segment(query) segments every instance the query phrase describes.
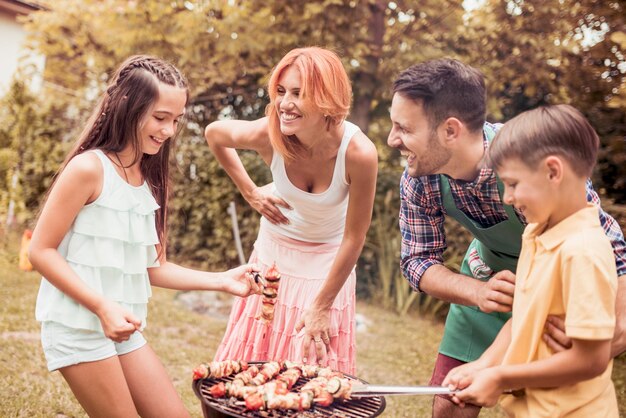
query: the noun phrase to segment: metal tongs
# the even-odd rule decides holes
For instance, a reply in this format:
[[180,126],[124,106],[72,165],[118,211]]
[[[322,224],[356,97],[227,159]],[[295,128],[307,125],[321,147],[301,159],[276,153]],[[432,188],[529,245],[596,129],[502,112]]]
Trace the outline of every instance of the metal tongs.
[[[373,397],[379,396],[394,395],[452,395],[460,390],[450,390],[449,388],[442,386],[389,386],[381,385],[355,384],[352,388],[350,397],[354,398]],[[525,395],[525,389],[512,390],[508,389],[502,393],[512,395],[515,397],[520,397]]]
[[450,395],[456,392],[442,386],[394,386],[374,385],[365,384],[361,385],[353,385],[350,396],[353,398],[370,397],[392,395]]

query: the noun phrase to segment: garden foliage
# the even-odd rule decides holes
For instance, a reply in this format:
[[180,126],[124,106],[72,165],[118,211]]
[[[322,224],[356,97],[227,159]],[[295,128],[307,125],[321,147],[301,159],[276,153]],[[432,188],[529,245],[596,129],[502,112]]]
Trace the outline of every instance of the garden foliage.
[[[5,97],[0,112],[0,218],[5,224],[9,202],[13,200],[17,222],[33,223],[39,204],[66,150],[79,133],[114,68],[130,54],[149,53],[171,60],[187,74],[192,91],[186,126],[179,139],[174,159],[174,191],[169,209],[169,256],[196,266],[226,269],[238,263],[230,219],[226,210],[231,200],[236,203],[244,250],[249,257],[258,226],[258,215],[250,209],[209,151],[201,134],[205,125],[218,118],[260,118],[268,101],[265,86],[271,67],[292,47],[316,45],[332,48],[340,54],[354,85],[353,110],[349,118],[369,134],[379,149],[380,169],[375,212],[365,251],[359,263],[359,291],[402,313],[417,303],[425,311],[437,311],[442,307],[412,292],[398,270],[399,233],[397,225],[398,181],[402,170],[399,155],[384,144],[390,128],[388,113],[391,96],[391,82],[399,71],[418,61],[447,56],[459,58],[482,69],[488,81],[488,116],[491,121],[505,121],[524,110],[546,103],[572,103],[588,116],[602,137],[602,152],[596,182],[616,202],[626,203],[626,111],[626,10],[623,2],[615,0],[486,0],[480,8],[469,12],[456,0],[395,1],[373,0],[323,0],[292,2],[251,0],[217,1],[204,0],[140,1],[112,0],[59,0],[28,18],[29,48],[46,57],[43,87],[34,94],[27,89],[28,73],[23,71]],[[269,181],[268,169],[254,153],[241,152],[242,159],[259,186]],[[451,266],[463,255],[463,234],[454,233],[448,238]]]

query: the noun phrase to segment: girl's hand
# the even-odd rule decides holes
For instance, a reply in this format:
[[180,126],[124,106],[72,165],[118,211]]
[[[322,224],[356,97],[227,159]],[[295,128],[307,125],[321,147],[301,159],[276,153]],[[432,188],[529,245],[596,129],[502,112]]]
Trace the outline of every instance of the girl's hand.
[[252,294],[261,294],[262,290],[261,284],[255,282],[253,273],[259,271],[259,268],[253,264],[246,264],[230,270],[224,273],[225,276],[224,291],[236,296],[246,297]]
[[310,351],[311,344],[315,345],[314,346],[318,364],[325,366],[327,362],[327,354],[330,349],[330,312],[326,309],[318,309],[313,307],[304,311],[300,320],[296,326],[295,330],[299,333],[302,329],[306,330],[303,342],[303,352],[305,356],[302,361],[306,364],[308,360],[306,357]]
[[459,405],[463,407],[467,403],[481,406],[492,407],[497,403],[499,397],[502,393],[500,372],[498,367],[492,367],[481,370],[472,375],[461,379],[459,387],[465,387],[461,391],[452,395],[452,400]]
[[110,339],[118,343],[128,340],[133,333],[141,328],[141,321],[134,315],[115,302],[105,299],[96,313],[100,320],[105,336]]
[[278,207],[280,206],[287,209],[291,209],[290,205],[282,199],[275,196],[271,193],[272,183],[261,187],[255,187],[246,199],[252,207],[269,221],[274,224],[288,224],[289,222],[287,218],[282,213]]

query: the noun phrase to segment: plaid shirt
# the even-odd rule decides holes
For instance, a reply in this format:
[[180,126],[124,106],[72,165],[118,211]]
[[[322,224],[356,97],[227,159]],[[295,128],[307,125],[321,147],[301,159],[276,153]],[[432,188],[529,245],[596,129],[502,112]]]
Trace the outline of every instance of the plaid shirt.
[[[443,202],[439,175],[431,175],[414,178],[408,175],[405,169],[400,184],[401,205],[399,221],[402,239],[401,252],[401,266],[403,273],[415,290],[419,290],[419,283],[422,276],[429,267],[436,264],[443,264],[443,253],[447,247],[444,226],[446,212]],[[488,168],[482,168],[477,178],[471,182],[449,178],[450,188],[456,207],[484,229],[509,219],[498,190],[495,172]],[[615,255],[618,276],[626,274],[626,245],[621,229],[615,220],[600,208],[599,214],[601,223],[612,244]],[[600,200],[589,179],[586,184],[587,200],[600,207]],[[523,216],[516,210],[517,216],[523,225],[527,223]],[[489,142],[484,137],[484,148],[488,148]],[[500,126],[487,124],[497,130]]]

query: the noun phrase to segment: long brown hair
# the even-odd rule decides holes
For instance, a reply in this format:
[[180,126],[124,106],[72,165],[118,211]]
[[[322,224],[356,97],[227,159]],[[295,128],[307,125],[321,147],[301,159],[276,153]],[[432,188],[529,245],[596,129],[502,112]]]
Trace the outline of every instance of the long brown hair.
[[99,149],[111,153],[121,152],[130,142],[135,152],[133,164],[140,160],[140,169],[143,177],[147,182],[160,208],[156,211],[156,227],[162,252],[165,248],[167,236],[166,216],[169,188],[169,161],[170,151],[174,146],[174,141],[180,130],[162,145],[158,153],[154,155],[142,154],[139,135],[140,123],[158,98],[159,92],[158,82],[187,90],[187,101],[189,97],[187,81],[180,71],[172,64],[156,57],[140,55],[130,57],[119,66],[89,119],[86,126],[61,166],[60,173],[72,158],[88,150]]
[[268,85],[268,90],[270,101],[266,108],[269,124],[269,134],[272,145],[282,156],[287,161],[291,161],[306,154],[304,147],[295,135],[288,137],[281,133],[279,116],[275,105],[279,80],[282,75],[289,67],[293,66],[299,70],[301,78],[301,86],[300,93],[304,99],[326,116],[327,126],[340,124],[349,114],[352,96],[350,80],[337,54],[332,51],[318,47],[296,48],[287,53],[276,66],[273,70]]

